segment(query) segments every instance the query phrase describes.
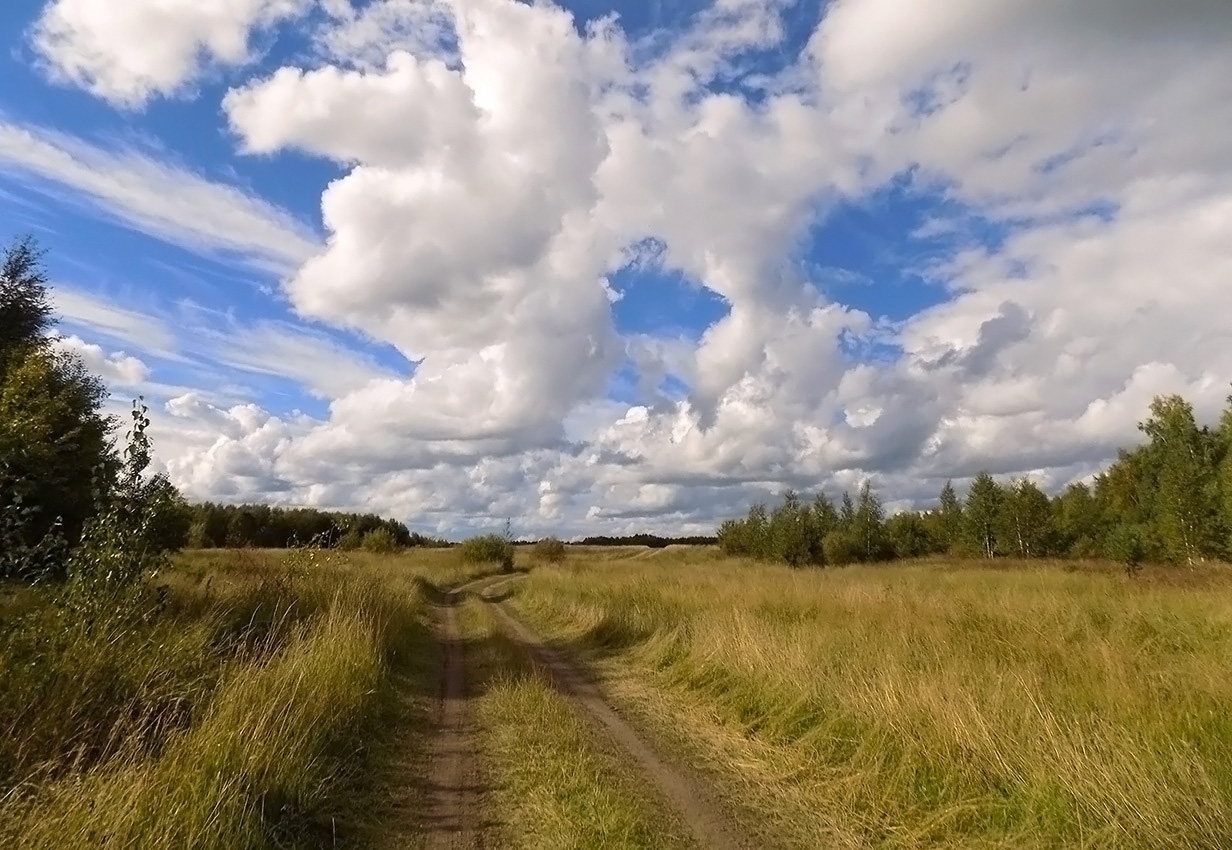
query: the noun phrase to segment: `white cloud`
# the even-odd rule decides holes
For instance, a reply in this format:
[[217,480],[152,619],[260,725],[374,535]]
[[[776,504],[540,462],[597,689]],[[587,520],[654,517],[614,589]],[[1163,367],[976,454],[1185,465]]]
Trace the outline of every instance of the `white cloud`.
[[390,377],[391,373],[372,359],[322,334],[285,322],[261,322],[245,325],[232,321],[219,330],[197,332],[193,338],[199,342],[215,341],[208,354],[216,364],[253,373],[287,378],[295,381],[319,398],[332,399],[345,396],[375,380]]
[[116,3],[100,3],[95,0],[54,0],[46,8],[33,29],[33,42],[54,78],[78,86],[116,104],[129,107],[143,106],[152,96],[177,94],[214,66],[240,66],[252,60],[251,33],[305,13],[313,0],[126,0]]
[[58,317],[69,325],[79,328],[88,328],[94,333],[164,356],[173,355],[175,347],[174,335],[165,322],[155,316],[118,305],[107,299],[63,285],[56,285],[51,290],[53,310]]
[[214,182],[193,171],[132,148],[100,146],[39,127],[0,121],[0,173],[23,180],[30,188],[61,199],[86,199],[99,211],[145,233],[206,255],[233,254],[269,270],[287,270],[304,261],[317,247],[311,230],[286,212],[234,186]]
[[[561,9],[506,0],[390,1],[359,11],[335,1],[321,68],[283,68],[231,91],[223,108],[244,149],[265,154],[289,148],[341,162],[351,170],[323,191],[326,242],[291,275],[285,291],[304,316],[357,330],[420,362],[414,376],[320,384],[333,398],[328,419],[284,421],[258,410],[179,405],[199,436],[175,456],[174,470],[199,493],[224,493],[242,479],[247,494],[333,505],[341,500],[454,526],[476,516],[521,516],[533,527],[694,527],[782,484],[852,487],[870,473],[893,499],[930,497],[946,476],[1033,471],[1056,485],[1085,474],[1128,439],[1153,393],[1187,392],[1207,415],[1221,404],[1232,369],[1225,328],[1232,313],[1232,143],[1232,5],[1192,0],[1180,4],[849,0],[832,3],[799,61],[755,94],[739,87],[745,54],[782,46],[781,1],[723,0],[681,34],[632,45],[610,20],[581,34]],[[859,200],[908,172],[916,191],[943,192],[964,217],[928,226],[959,238],[978,216],[1003,233],[1003,244],[971,246],[928,270],[949,292],[947,301],[890,326],[820,296],[794,257],[810,226],[840,202]],[[696,342],[616,337],[605,277],[647,238],[661,246],[651,261],[681,272],[724,299],[730,310]],[[602,400],[611,370],[627,356],[641,372],[645,408]],[[688,382],[691,397],[678,403],[655,393],[668,373]],[[876,362],[852,362],[850,345],[889,346]],[[409,21],[433,22],[418,40]]]
[[401,50],[423,57],[452,58],[453,20],[449,5],[443,0],[370,0],[357,6],[350,0],[322,0],[322,4],[333,19],[332,23],[319,30],[315,39],[318,47],[324,55],[343,64],[364,67],[381,67],[391,52]]
[[98,344],[84,341],[82,336],[122,343],[131,350],[164,363],[153,370],[157,378],[167,363],[175,364],[177,371],[188,369],[200,375],[219,376],[229,371],[288,379],[319,399],[341,398],[374,380],[390,378],[393,373],[373,358],[320,331],[287,321],[240,321],[231,315],[202,309],[187,303],[142,311],[101,296],[58,285],[51,290],[54,311],[61,323],[76,331],[65,343],[81,354],[89,367],[109,381],[122,380],[121,386],[143,386],[150,395],[162,397],[184,393],[185,387],[149,382],[151,371],[144,363],[128,356],[109,364]]
[[55,347],[78,357],[87,370],[100,377],[111,387],[128,388],[140,386],[150,377],[150,369],[144,362],[137,358],[122,352],[107,353],[100,346],[88,343],[76,336],[56,337]]

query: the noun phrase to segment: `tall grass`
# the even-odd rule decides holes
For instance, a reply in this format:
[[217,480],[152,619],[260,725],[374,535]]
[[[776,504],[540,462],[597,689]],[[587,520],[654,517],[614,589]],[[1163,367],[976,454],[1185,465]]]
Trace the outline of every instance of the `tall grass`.
[[916,566],[807,572],[701,557],[703,562],[672,556],[537,570],[516,601],[523,613],[556,639],[587,650],[610,676],[613,693],[670,743],[706,765],[734,802],[756,814],[786,846],[1232,847],[1232,584],[1216,574],[1190,588],[1051,568],[1010,571]]
[[6,686],[0,697],[0,769],[0,846],[17,848],[138,847],[255,848],[321,844],[320,830],[335,831],[344,793],[389,681],[390,657],[421,624],[422,600],[411,584],[396,588],[335,564],[284,565],[244,555],[215,555],[212,564],[189,561],[171,575],[140,615],[82,623],[67,622],[52,598],[27,608],[19,623],[7,623],[0,635],[0,666]]

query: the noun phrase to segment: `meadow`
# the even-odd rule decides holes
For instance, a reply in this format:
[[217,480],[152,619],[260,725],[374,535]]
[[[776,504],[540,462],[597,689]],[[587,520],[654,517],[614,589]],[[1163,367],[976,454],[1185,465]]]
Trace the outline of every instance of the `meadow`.
[[715,550],[669,550],[633,554],[608,552],[533,571],[514,600],[515,608],[543,634],[594,664],[612,698],[668,748],[705,770],[733,809],[770,835],[769,847],[1232,847],[1232,578],[1224,568],[1151,570],[1135,579],[1093,565],[998,562],[998,566],[934,563],[806,571],[725,559]]
[[435,677],[435,658],[426,601],[433,582],[457,583],[475,572],[450,557],[349,554],[346,558],[316,550],[281,551],[189,552],[115,609],[80,618],[58,588],[5,587],[0,595],[0,845],[9,848],[240,848],[332,845],[341,836],[349,846],[368,846],[377,819],[366,775],[379,767],[385,742],[380,733],[391,712],[398,672]]
[[[801,570],[728,558],[712,547],[572,548],[560,564],[518,550],[526,575],[507,582],[505,605],[599,681],[606,696],[661,752],[697,771],[744,831],[766,847],[1232,847],[1232,576],[1225,567],[1149,568],[1132,577],[1113,567],[1063,562],[918,563]],[[500,568],[464,563],[456,548],[395,554],[208,550],[183,553],[119,612],[78,618],[53,588],[0,588],[0,847],[256,848],[422,846],[423,788],[442,655],[435,634],[441,591]],[[630,764],[500,629],[489,604],[472,597],[459,606],[484,814],[497,830],[486,846],[556,848],[694,846]]]

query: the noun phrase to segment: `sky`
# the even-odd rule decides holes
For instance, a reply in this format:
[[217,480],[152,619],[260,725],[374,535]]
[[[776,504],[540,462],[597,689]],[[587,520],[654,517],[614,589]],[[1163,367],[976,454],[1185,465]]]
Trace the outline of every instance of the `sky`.
[[961,484],[980,470],[1031,478],[1051,491],[1087,477],[1132,442],[1153,396],[1180,392],[1208,419],[1223,406],[1232,374],[1232,5],[1224,0],[652,0],[539,0],[5,0],[0,14],[0,241],[30,233],[45,247],[62,341],[108,382],[114,413],[142,394],[151,409],[157,464],[189,498],[378,511],[421,531],[456,536],[512,522],[518,534],[699,533],[788,487],[836,494],[870,479],[891,508],[928,505],[948,478]]

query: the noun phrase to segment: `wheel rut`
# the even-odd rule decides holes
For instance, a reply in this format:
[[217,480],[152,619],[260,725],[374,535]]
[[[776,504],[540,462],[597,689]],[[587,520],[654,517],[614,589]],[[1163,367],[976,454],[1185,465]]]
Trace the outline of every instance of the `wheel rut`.
[[480,850],[490,845],[489,829],[483,814],[484,790],[478,752],[478,737],[468,690],[465,645],[458,625],[456,607],[463,597],[457,590],[446,596],[438,608],[438,625],[442,654],[436,722],[428,748],[429,774],[427,778],[423,833],[427,850]]
[[718,795],[688,769],[672,764],[611,707],[595,683],[567,658],[551,647],[502,603],[503,597],[495,592],[508,583],[502,581],[476,594],[487,603],[501,629],[525,651],[538,667],[546,673],[560,691],[586,712],[609,739],[625,752],[657,789],[662,799],[671,806],[690,829],[698,845],[707,850],[740,850],[760,846],[734,828],[718,802]]

